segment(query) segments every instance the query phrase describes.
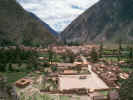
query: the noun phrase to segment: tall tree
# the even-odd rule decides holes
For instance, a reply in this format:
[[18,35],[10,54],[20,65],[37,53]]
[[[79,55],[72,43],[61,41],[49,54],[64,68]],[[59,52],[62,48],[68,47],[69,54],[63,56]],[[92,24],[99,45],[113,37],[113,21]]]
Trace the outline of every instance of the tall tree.
[[122,45],[122,40],[121,37],[118,41],[118,55],[117,56],[119,62],[121,58]]
[[54,53],[50,47],[48,51],[48,55],[49,57],[48,58],[50,63],[52,64],[54,57]]
[[122,39],[120,38],[118,42],[119,50],[123,49],[122,48]]
[[90,55],[93,62],[96,62],[98,59],[98,54],[95,48],[92,48]]
[[128,59],[129,63],[132,63],[133,59],[133,48],[131,46],[129,49]]
[[102,58],[103,52],[103,42],[101,40],[99,51],[99,58]]

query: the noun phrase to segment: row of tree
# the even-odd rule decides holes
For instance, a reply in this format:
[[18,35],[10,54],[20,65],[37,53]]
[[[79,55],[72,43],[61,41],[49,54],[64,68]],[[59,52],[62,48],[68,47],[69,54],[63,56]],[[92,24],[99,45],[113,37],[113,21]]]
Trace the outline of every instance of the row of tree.
[[37,61],[38,54],[36,53],[38,52],[30,51],[31,50],[27,51],[23,50],[18,47],[15,48],[17,49],[9,49],[5,50],[4,48],[2,49],[0,49],[0,71],[1,71],[3,72],[8,70],[9,71],[13,71],[14,67],[13,69],[14,66],[12,65],[17,64],[19,68],[22,64],[26,64],[28,68],[31,67],[36,67],[38,62]]
[[[118,48],[119,49],[115,49],[112,51],[110,51],[112,55],[112,56],[116,56],[118,59],[118,61],[120,61],[122,57],[124,49],[127,53],[125,56],[124,54],[124,58],[125,58],[129,59],[127,60],[131,62],[132,60],[133,62],[133,48],[128,46],[127,48],[123,48],[121,43],[119,43]],[[93,61],[97,61],[99,59],[97,58],[101,58],[105,55],[104,51],[103,42],[101,42],[98,52],[95,48],[92,48],[91,55],[91,57]],[[115,53],[114,55],[114,51],[116,51]]]

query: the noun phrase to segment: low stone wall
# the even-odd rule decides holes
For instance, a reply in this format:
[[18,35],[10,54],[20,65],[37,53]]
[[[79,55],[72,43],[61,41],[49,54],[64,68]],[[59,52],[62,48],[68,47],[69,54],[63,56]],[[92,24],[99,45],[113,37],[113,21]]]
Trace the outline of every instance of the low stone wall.
[[73,74],[65,74],[61,73],[58,75],[89,75],[91,73],[86,74],[82,73],[84,74],[80,73],[82,74],[77,73]]
[[63,90],[62,93],[65,94],[74,94],[83,95],[87,95],[88,93],[89,92],[85,89],[73,89],[69,90]]
[[61,92],[58,90],[51,91],[45,90],[40,90],[40,92],[44,93],[57,94]]
[[93,90],[98,92],[101,91],[109,91],[113,88],[103,89],[105,88],[101,89],[97,89]]
[[95,96],[94,95],[93,100],[109,100],[108,97],[102,96]]
[[71,89],[69,90],[61,90],[63,91],[58,90],[52,91],[40,90],[40,92],[45,92],[53,94],[58,94],[56,93],[65,94],[72,94],[83,95],[87,95],[88,93],[86,89]]

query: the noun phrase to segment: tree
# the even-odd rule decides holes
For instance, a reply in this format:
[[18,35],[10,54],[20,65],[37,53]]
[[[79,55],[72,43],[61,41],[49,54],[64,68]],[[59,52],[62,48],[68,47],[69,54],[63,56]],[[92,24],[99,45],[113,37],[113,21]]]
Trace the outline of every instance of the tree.
[[132,60],[133,56],[133,49],[131,48],[129,48],[129,60]]
[[50,49],[49,48],[48,53],[49,57],[48,58],[50,63],[52,64],[54,56],[54,52]]
[[78,72],[79,74],[81,70],[82,65],[81,67],[80,65],[76,67],[76,69]]
[[73,63],[75,59],[75,56],[73,52],[69,50],[66,51],[67,53],[66,57],[67,55],[69,59],[70,64],[71,63]]
[[121,36],[118,40],[118,55],[117,56],[119,62],[121,58],[122,45],[122,39]]
[[38,61],[38,53],[31,50],[27,51],[25,51],[21,49],[18,47],[15,49],[11,49],[7,50],[3,49],[0,49],[0,71],[3,72],[5,72],[8,68],[8,71],[14,71],[14,67],[13,69],[12,64],[18,64],[18,68],[19,66],[20,68],[21,64],[25,64],[25,62],[27,66],[32,68],[33,66],[35,70],[36,67],[37,69]]
[[74,62],[74,58],[75,58],[73,54],[71,55],[69,55],[70,61],[70,63],[73,63]]
[[[0,93],[4,91],[5,84],[5,82],[6,84],[5,79],[3,75],[0,75]],[[0,96],[1,96],[1,95],[0,94]]]
[[33,46],[32,41],[31,43],[30,39],[28,40],[24,39],[22,43],[23,45],[28,46]]
[[8,66],[8,71],[13,71],[12,64],[10,62]]
[[133,73],[132,73],[129,78],[130,79],[125,80],[122,84],[119,92],[121,93],[119,93],[120,95],[120,100],[133,100]]
[[103,52],[103,42],[101,42],[100,45],[99,54],[99,58],[102,58]]
[[118,48],[121,52],[122,48],[122,39],[120,38],[118,42]]
[[30,54],[28,58],[29,58],[28,63],[29,66],[27,67],[33,68],[35,71],[38,67],[38,53],[37,52],[29,51],[29,55]]
[[119,62],[121,57],[120,56],[120,53],[121,55],[120,50],[118,50],[117,59]]
[[7,59],[7,52],[3,49],[1,49],[0,52],[0,70],[1,72],[5,72],[6,71]]
[[98,54],[95,48],[92,48],[90,55],[93,62],[96,62],[98,59]]
[[61,59],[65,62],[67,57],[67,53],[66,52],[62,54]]
[[56,66],[52,66],[51,68],[52,72],[56,72],[57,71],[57,67]]
[[67,45],[67,41],[64,37],[64,45]]

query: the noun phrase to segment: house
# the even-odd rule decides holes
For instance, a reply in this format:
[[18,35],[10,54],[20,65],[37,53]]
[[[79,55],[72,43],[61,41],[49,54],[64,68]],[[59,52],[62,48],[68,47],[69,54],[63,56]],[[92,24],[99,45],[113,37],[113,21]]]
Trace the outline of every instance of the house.
[[128,79],[129,78],[129,74],[125,73],[121,73],[120,72],[119,77],[123,79]]
[[82,62],[74,62],[74,65],[82,65]]
[[71,70],[64,70],[63,74],[68,75],[78,74],[77,73],[77,71]]
[[70,67],[74,67],[76,65],[72,63],[57,63],[57,67],[65,67],[63,68],[67,67],[66,68]]
[[25,88],[27,86],[32,83],[32,80],[23,78],[17,81],[15,82],[17,83],[15,83],[17,87],[21,88]]

